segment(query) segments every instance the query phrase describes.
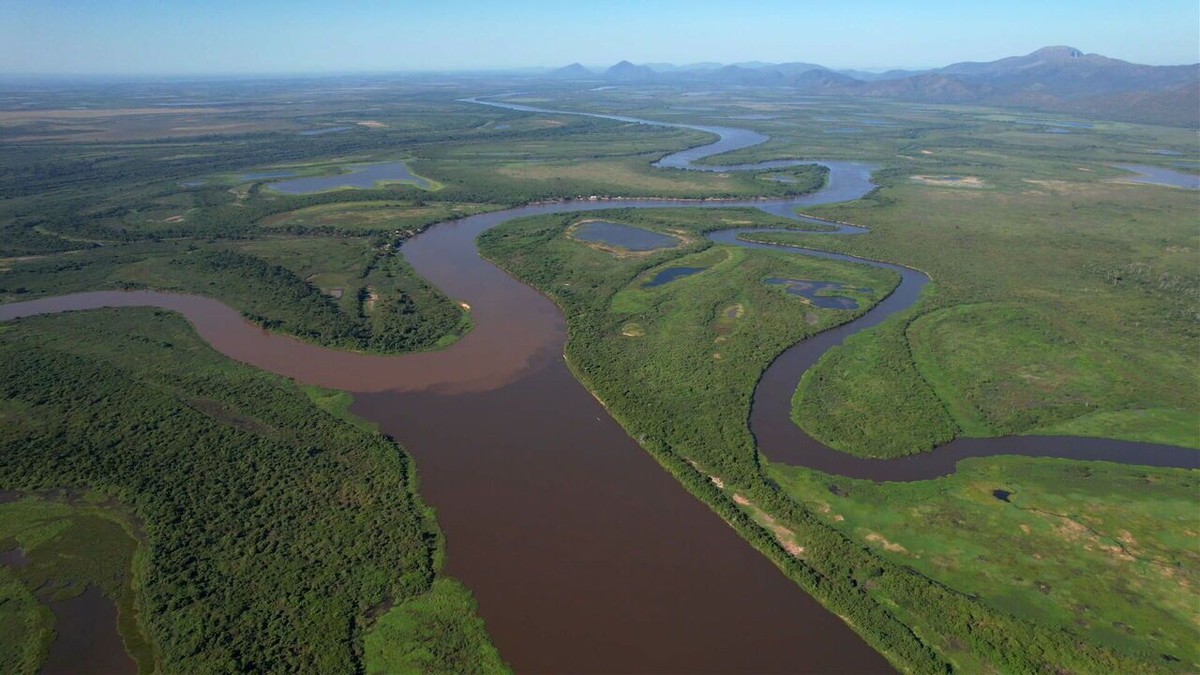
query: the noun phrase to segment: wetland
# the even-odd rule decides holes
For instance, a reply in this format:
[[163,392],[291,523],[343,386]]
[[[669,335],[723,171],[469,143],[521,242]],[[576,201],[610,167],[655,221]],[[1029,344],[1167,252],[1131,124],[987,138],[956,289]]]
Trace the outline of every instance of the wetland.
[[[904,668],[1007,658],[1001,640],[954,631],[979,614],[1044,647],[1057,663],[1126,658],[1089,643],[1069,653],[1070,636],[1026,624],[995,607],[913,577],[891,548],[868,554],[857,543],[863,534],[823,522],[757,481],[743,444],[747,418],[772,476],[812,504],[809,476],[830,476],[821,487],[834,496],[868,494],[854,479],[926,482],[954,474],[959,458],[1019,454],[1195,468],[1195,452],[1167,445],[1062,436],[961,439],[928,453],[897,460],[857,458],[808,437],[793,421],[792,401],[798,384],[832,348],[918,306],[929,277],[870,250],[863,256],[813,251],[853,237],[797,234],[802,229],[837,235],[868,233],[851,212],[827,220],[797,217],[795,209],[862,198],[873,190],[876,167],[861,161],[824,162],[827,186],[814,194],[771,200],[706,202],[693,210],[674,200],[566,201],[453,218],[414,235],[373,244],[395,246],[414,273],[469,310],[471,329],[449,348],[400,356],[333,351],[248,321],[238,309],[208,298],[143,290],[57,297],[0,306],[4,318],[114,305],[131,320],[146,305],[180,311],[205,342],[233,359],[304,382],[354,393],[351,411],[402,443],[421,469],[421,491],[445,532],[445,572],[469,587],[501,655],[519,670],[661,670],[876,671],[894,665]],[[703,348],[703,362],[661,359],[661,369],[688,368],[696,396],[707,396],[719,368],[766,369],[756,391],[751,380],[726,389],[741,394],[728,409],[746,411],[735,434],[719,431],[729,455],[709,452],[705,435],[657,426],[622,398],[632,377],[650,390],[641,410],[661,412],[681,399],[651,395],[661,377],[636,360],[667,344],[652,310],[666,306],[697,321],[672,325]],[[765,132],[587,114],[595,119],[718,136],[720,140],[651,158],[661,171],[702,174],[701,181],[725,181],[719,174],[797,168],[812,160],[748,157],[749,149],[775,141]],[[688,241],[661,234],[671,246],[648,246],[643,258],[622,259],[572,241],[570,214],[615,209],[600,218],[640,232],[688,232]],[[224,406],[198,406],[246,431],[270,435],[271,429]],[[523,114],[577,116],[517,104],[500,113],[509,133],[529,122]],[[886,608],[892,606],[940,606],[945,626]],[[803,285],[812,309],[783,309],[803,305],[763,279]],[[797,323],[786,331],[761,318],[772,307]],[[705,158],[719,152],[742,153],[736,163],[710,167]],[[245,254],[267,255],[281,243],[267,238]],[[707,296],[727,278],[744,280],[720,296]],[[765,328],[762,346],[746,350],[748,335]],[[820,302],[838,302],[852,288],[853,304],[827,309]],[[943,642],[917,639],[905,622]],[[1022,487],[1008,495],[1017,504],[1030,492]],[[964,169],[947,166],[930,174],[956,175]],[[728,615],[750,630],[729,631]],[[871,532],[867,548],[886,535]],[[445,183],[452,202],[459,187]]]

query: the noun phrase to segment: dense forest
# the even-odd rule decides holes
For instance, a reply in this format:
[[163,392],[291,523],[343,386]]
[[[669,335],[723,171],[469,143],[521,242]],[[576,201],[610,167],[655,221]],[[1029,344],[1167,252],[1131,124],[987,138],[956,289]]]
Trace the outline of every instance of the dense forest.
[[[291,382],[228,361],[206,347],[181,318],[158,310],[120,309],[29,319],[6,326],[0,336],[0,489],[28,491],[51,489],[89,490],[119,502],[143,523],[142,553],[136,558],[132,582],[139,590],[141,620],[163,671],[353,672],[364,668],[363,640],[373,611],[389,602],[399,606],[430,591],[437,576],[440,535],[428,509],[418,499],[411,460],[392,441],[325,413]],[[454,649],[439,651],[412,666],[425,671],[460,672],[464,663],[486,671],[499,664],[479,624],[460,603],[451,616],[434,601],[432,610],[403,613],[421,626],[404,634],[423,641],[444,632],[455,634]],[[383,657],[403,660],[388,650],[406,650],[404,642],[389,642]]]

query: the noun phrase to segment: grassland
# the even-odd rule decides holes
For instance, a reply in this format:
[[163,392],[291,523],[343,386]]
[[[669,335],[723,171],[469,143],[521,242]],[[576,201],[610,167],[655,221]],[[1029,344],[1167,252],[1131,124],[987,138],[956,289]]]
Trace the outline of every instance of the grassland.
[[[831,353],[801,383],[794,411],[797,420],[823,441],[854,454],[895,456],[929,449],[956,435],[987,436],[1027,433],[1072,433],[1200,447],[1200,394],[1193,375],[1198,369],[1195,322],[1200,312],[1200,277],[1195,274],[1195,196],[1182,190],[1104,183],[1089,179],[1029,182],[1014,171],[998,168],[982,174],[993,187],[982,191],[912,184],[900,171],[884,175],[884,189],[861,205],[813,209],[823,214],[873,227],[871,235],[814,241],[790,234],[768,240],[810,245],[902,262],[929,272],[935,287],[913,311]],[[864,416],[878,421],[877,433],[853,438],[842,435]],[[886,430],[906,430],[897,438]]]
[[[646,256],[621,256],[571,239],[566,232],[577,217],[549,216],[512,222],[482,235],[481,251],[520,278],[552,296],[568,316],[567,358],[578,377],[602,399],[616,419],[693,493],[704,500],[803,587],[851,622],[873,645],[904,670],[924,671],[944,669],[1018,671],[1058,668],[1083,671],[1172,669],[1172,662],[1159,659],[1160,641],[1114,640],[1104,630],[1084,634],[1066,617],[995,598],[1023,591],[999,566],[988,578],[996,587],[988,597],[975,594],[976,586],[955,586],[956,579],[884,554],[868,534],[825,518],[782,472],[791,471],[828,490],[831,479],[799,469],[763,469],[746,425],[754,382],[778,352],[800,338],[851,318],[856,312],[818,309],[761,282],[770,275],[839,281],[876,290],[863,298],[863,310],[897,283],[893,274],[874,268],[815,260],[783,253],[710,246],[694,235],[722,227],[789,224],[757,212],[682,210],[650,212],[616,211],[588,215],[693,237],[696,243]],[[643,284],[660,270],[679,266],[706,266],[706,271],[652,289]],[[1118,595],[1099,610],[1111,618],[1132,607],[1129,595]],[[1186,524],[1176,522],[1168,529],[1173,555],[1186,539]],[[1146,574],[1156,593],[1178,592],[1174,581]],[[1086,509],[1086,495],[1068,495],[1056,507]],[[1170,654],[1181,662],[1193,657],[1177,642],[1169,642]],[[958,546],[979,550],[972,533],[960,531]],[[1132,537],[1143,537],[1147,522],[1130,523]],[[1076,469],[1069,462],[1047,467],[1047,474]],[[1187,472],[1165,472],[1177,482],[1191,480]],[[1075,564],[1088,567],[1108,560],[1089,558]],[[882,523],[871,533],[891,534]],[[1098,491],[1109,481],[1105,476],[1093,488]],[[1143,625],[1164,619],[1150,616]]]
[[1094,641],[1173,655],[1192,665],[1200,662],[1196,641],[1196,584],[1200,564],[1194,544],[1196,533],[1195,499],[1198,476],[1193,472],[1092,463],[1007,457],[963,462],[952,477],[906,484],[858,481],[772,464],[767,473],[823,520],[883,556],[1011,612],[1045,623],[1071,626]]
[[[25,672],[44,652],[48,617],[32,603],[33,594],[59,597],[95,583],[126,610],[122,633],[143,667],[167,671],[227,670],[345,672],[363,668],[363,641],[375,609],[394,602],[379,624],[409,626],[372,653],[388,664],[420,646],[403,640],[456,635],[422,662],[430,670],[453,673],[465,664],[497,664],[463,591],[452,593],[457,611],[410,612],[409,600],[442,608],[446,590],[433,591],[442,546],[435,522],[416,494],[413,467],[401,449],[377,433],[344,420],[346,401],[226,360],[206,346],[180,317],[156,310],[125,309],[27,319],[2,327],[0,350],[0,489],[35,493],[48,490],[88,491],[93,501],[76,508],[46,501],[0,504],[0,549],[19,546],[33,563],[14,572],[5,566],[0,622],[14,629],[3,638],[5,663]],[[42,577],[72,582],[60,590],[40,584]],[[131,619],[154,647],[151,661]],[[130,529],[128,517],[135,517],[142,527]],[[118,534],[99,537],[103,527]]]

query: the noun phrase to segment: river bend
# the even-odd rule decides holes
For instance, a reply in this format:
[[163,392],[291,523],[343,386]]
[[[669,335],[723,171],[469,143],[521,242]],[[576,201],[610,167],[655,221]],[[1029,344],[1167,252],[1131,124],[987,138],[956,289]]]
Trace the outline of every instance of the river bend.
[[[375,422],[413,453],[421,472],[421,495],[434,507],[447,539],[447,572],[470,586],[501,654],[521,672],[878,672],[890,666],[844,623],[803,592],[662,469],[610,418],[602,405],[573,378],[562,358],[567,332],[563,316],[551,301],[480,257],[474,242],[480,233],[517,217],[607,209],[680,207],[678,200],[546,203],[479,215],[434,226],[405,243],[401,252],[422,277],[473,308],[474,330],[447,350],[388,357],[335,351],[268,332],[245,321],[238,312],[210,298],[145,291],[85,293],[0,306],[0,320],[46,313],[103,307],[156,306],[181,312],[215,349],[237,360],[308,383],[354,392],[354,412]],[[947,474],[963,456],[1022,454],[1195,467],[1200,453],[1185,449],[1093,439],[1033,437],[959,440],[934,452],[902,460],[860,460],[821,446],[790,422],[790,399],[801,374],[829,348],[915,303],[928,278],[910,268],[829,253],[745,242],[729,229],[710,235],[716,243],[771,248],[886,267],[902,274],[894,293],[859,318],[791,347],[771,364],[756,389],[750,424],[761,449],[771,458],[839,474],[887,480],[915,480]],[[830,171],[827,186],[812,195],[785,200],[702,203],[705,208],[752,207],[795,220],[796,207],[857,199],[873,189],[870,165],[823,161]],[[766,136],[737,129],[666,124],[616,116],[590,115],[621,121],[691,128],[717,134],[718,142],[666,156],[656,164],[665,168],[722,171],[775,168],[805,163],[797,160],[719,167],[693,165],[699,159],[765,142]],[[485,101],[474,101],[534,113],[561,112]],[[865,229],[838,225],[835,233],[856,235]]]

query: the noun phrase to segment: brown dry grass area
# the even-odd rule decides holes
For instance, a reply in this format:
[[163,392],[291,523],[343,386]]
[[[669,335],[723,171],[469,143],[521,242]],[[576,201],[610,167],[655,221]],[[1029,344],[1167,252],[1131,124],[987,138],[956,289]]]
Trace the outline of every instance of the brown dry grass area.
[[[732,493],[731,498],[735,503],[749,511],[756,522],[770,530],[779,544],[791,555],[795,557],[802,557],[806,549],[797,542],[795,532],[780,524],[770,515],[758,507],[748,499],[739,493]],[[687,460],[695,469],[706,475],[714,485],[720,489],[725,490],[725,482],[718,476],[710,474],[693,460]]]
[[922,184],[943,187],[981,188],[986,186],[984,181],[978,177],[972,176],[942,176],[920,175],[912,175],[911,180]]
[[774,518],[747,499],[739,494],[734,494],[733,499],[736,503],[748,509],[755,520],[772,532],[777,542],[793,557],[801,557],[805,552],[805,548],[797,543],[795,532],[777,522]]
[[871,532],[865,536],[866,541],[877,543],[887,550],[892,552],[903,553],[908,553],[907,549],[903,546],[889,541],[881,535],[875,532]]
[[645,330],[640,324],[634,323],[626,323],[623,327],[621,332],[623,336],[634,338],[645,336]]

